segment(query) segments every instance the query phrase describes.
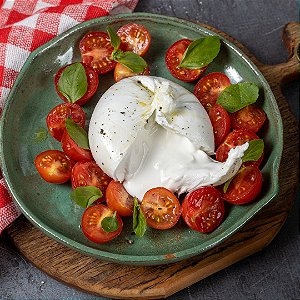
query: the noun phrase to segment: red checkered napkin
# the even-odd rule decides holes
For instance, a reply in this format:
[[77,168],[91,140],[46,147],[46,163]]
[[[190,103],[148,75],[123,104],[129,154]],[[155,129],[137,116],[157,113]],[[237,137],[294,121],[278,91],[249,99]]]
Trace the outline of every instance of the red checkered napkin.
[[[10,90],[16,78],[24,63],[32,51],[59,34],[80,23],[87,20],[111,14],[128,12],[132,12],[139,0],[13,0],[0,1],[0,115]],[[0,174],[0,232],[20,215],[19,210],[15,207],[9,194],[3,178]]]

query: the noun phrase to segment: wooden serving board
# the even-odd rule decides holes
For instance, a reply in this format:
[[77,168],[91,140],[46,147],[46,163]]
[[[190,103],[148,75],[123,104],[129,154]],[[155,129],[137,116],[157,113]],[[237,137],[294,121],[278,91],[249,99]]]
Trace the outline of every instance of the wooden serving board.
[[288,50],[289,58],[286,63],[271,66],[262,64],[242,45],[227,35],[204,24],[199,24],[222,35],[242,49],[262,72],[269,83],[275,96],[282,115],[284,132],[284,147],[279,176],[280,190],[279,196],[266,207],[240,230],[230,238],[217,247],[191,259],[167,265],[146,267],[121,265],[104,262],[81,254],[64,246],[48,237],[34,227],[24,217],[20,217],[6,230],[21,253],[34,265],[56,279],[79,289],[104,297],[128,299],[150,299],[166,297],[260,250],[269,244],[281,228],[286,219],[295,196],[298,180],[298,126],[292,114],[288,105],[281,92],[281,85],[288,81],[296,79],[299,74],[299,59],[296,54],[299,44],[299,23],[290,23],[285,26],[283,33],[283,40]]

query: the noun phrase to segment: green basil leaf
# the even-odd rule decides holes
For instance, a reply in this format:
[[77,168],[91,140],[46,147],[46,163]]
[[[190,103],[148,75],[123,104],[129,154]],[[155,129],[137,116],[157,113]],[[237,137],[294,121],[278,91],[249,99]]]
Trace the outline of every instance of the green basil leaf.
[[232,113],[237,111],[251,104],[255,103],[258,98],[259,94],[259,89],[257,85],[253,83],[243,82],[241,83],[233,84],[225,88],[222,92],[218,98],[217,103],[227,110],[228,112]]
[[247,143],[249,143],[249,147],[248,148],[244,153],[243,157],[242,158],[242,162],[253,161],[257,161],[261,156],[264,150],[264,141],[261,139],[255,139],[257,140],[252,140]]
[[140,208],[140,206],[136,197],[134,197],[134,201],[133,220],[133,230],[137,236],[142,237],[144,234],[147,228],[147,225],[146,220]]
[[75,103],[78,100],[86,93],[88,84],[85,69],[81,63],[77,62],[72,64],[64,69],[59,79],[58,84],[58,89],[71,103]]
[[191,69],[196,69],[204,67],[211,63],[218,54],[220,50],[220,41],[219,37],[215,36],[209,36],[204,38],[198,39],[192,42],[187,48],[179,65],[179,67]]
[[101,225],[104,231],[107,232],[112,232],[116,231],[119,227],[118,218],[117,220],[116,214],[116,210],[113,215],[110,217],[106,217],[101,221]]
[[120,37],[117,34],[109,25],[107,28],[108,35],[109,33],[110,41],[111,43],[114,48],[114,51],[117,51],[119,48],[121,41]]
[[47,139],[48,135],[48,130],[44,129],[46,128],[40,127],[42,128],[39,128],[37,132],[35,132],[32,138],[33,142],[34,143],[38,143],[42,142]]
[[130,69],[132,72],[139,73],[143,72],[147,66],[147,64],[145,60],[140,56],[132,52],[126,51],[128,52],[122,52],[120,49],[113,54],[113,59],[118,62]]
[[231,182],[235,176],[234,176],[227,181],[225,183],[223,187],[223,192],[226,193],[229,186]]
[[103,195],[100,189],[96,187],[92,186],[81,186],[83,187],[78,187],[75,189],[70,193],[70,197],[74,202],[80,206],[85,208],[89,206],[94,202],[103,196]]
[[66,122],[66,129],[68,133],[70,136],[78,146],[84,149],[88,150],[90,149],[89,146],[88,135],[86,131],[80,126],[71,119],[67,117]]

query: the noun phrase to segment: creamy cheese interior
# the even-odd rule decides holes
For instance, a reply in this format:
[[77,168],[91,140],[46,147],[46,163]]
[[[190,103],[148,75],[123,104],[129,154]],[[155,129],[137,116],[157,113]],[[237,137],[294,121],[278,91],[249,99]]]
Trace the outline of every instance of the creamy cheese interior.
[[136,76],[124,79],[110,87],[101,98],[95,108],[90,122],[89,133],[89,142],[94,159],[104,172],[116,180],[122,182],[128,192],[142,201],[144,193],[151,188],[161,186],[169,189],[180,194],[194,190],[201,186],[222,184],[234,175],[241,166],[241,158],[248,145],[247,143],[230,151],[227,161],[223,163],[213,160],[208,156],[214,153],[214,139],[212,126],[205,110],[194,95],[179,85],[163,78],[148,76]]

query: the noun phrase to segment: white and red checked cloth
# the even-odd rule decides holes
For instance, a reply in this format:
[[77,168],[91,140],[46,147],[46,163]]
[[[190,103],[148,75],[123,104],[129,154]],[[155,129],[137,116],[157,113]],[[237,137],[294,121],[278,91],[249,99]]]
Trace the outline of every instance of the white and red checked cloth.
[[[132,12],[137,4],[138,0],[5,0],[7,1],[0,0],[0,116],[6,99],[15,80],[24,63],[32,51],[59,34],[76,25],[84,21],[114,13]],[[1,174],[0,175],[0,232],[20,215],[20,213],[13,203]]]

